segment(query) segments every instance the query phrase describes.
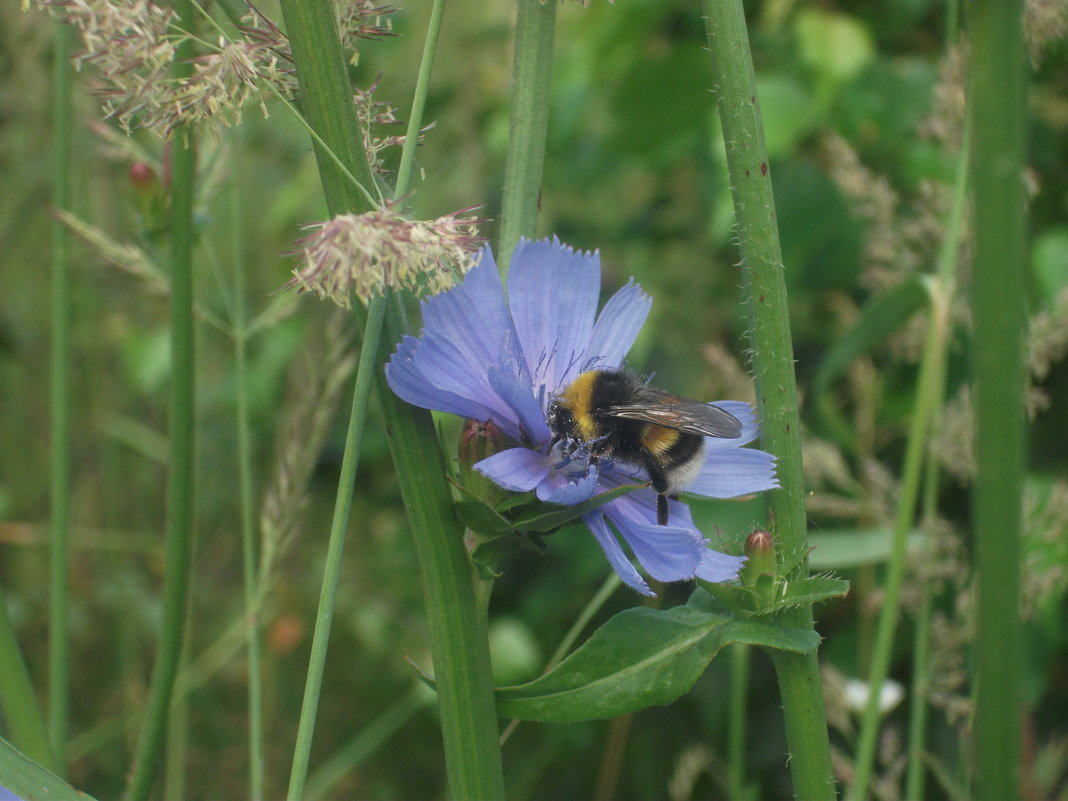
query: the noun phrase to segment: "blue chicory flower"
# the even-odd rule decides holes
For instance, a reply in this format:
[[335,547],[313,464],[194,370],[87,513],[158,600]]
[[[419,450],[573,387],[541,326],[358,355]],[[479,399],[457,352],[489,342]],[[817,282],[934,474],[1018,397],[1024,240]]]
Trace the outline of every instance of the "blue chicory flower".
[[[424,329],[419,337],[406,336],[386,367],[388,384],[397,395],[412,405],[494,423],[519,446],[501,451],[474,466],[508,491],[535,491],[539,500],[572,506],[620,485],[648,479],[637,467],[601,461],[592,468],[583,459],[566,460],[550,447],[552,439],[546,417],[550,401],[584,370],[619,368],[650,311],[651,300],[632,279],[610,298],[598,314],[600,265],[598,253],[577,252],[553,240],[521,241],[512,257],[506,298],[491,251],[484,247],[479,263],[466,276],[462,284],[422,302]],[[656,525],[655,492],[640,488],[582,516],[621,580],[641,594],[654,594],[626,554],[610,525],[618,532],[647,574],[667,583],[696,577],[715,582],[735,579],[745,558],[710,550],[706,538],[694,527],[687,504],[671,500],[668,526]],[[744,402],[716,402],[742,422],[742,436],[732,439],[707,438],[705,463],[687,492],[717,498],[731,498],[777,487],[773,457],[764,451],[741,447],[755,440],[758,432],[752,408]]]

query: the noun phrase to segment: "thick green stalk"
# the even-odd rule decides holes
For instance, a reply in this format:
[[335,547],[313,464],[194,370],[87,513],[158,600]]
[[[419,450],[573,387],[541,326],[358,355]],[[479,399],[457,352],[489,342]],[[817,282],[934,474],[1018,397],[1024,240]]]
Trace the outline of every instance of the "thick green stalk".
[[746,715],[748,702],[749,677],[751,649],[747,644],[736,643],[730,647],[730,691],[728,742],[728,797],[738,799],[745,798],[746,773],[745,764],[746,746]]
[[[193,269],[192,254],[195,235],[193,217],[195,166],[194,133],[187,129],[178,129],[172,147],[172,191],[170,225],[171,249],[171,340],[172,362],[170,420],[170,453],[162,624],[145,720],[139,737],[132,770],[125,796],[134,801],[148,798],[157,772],[175,677],[178,670],[185,629],[188,591],[190,583],[194,517],[195,433],[195,366]],[[191,74],[193,51],[191,42],[185,41],[178,49],[175,72],[180,75]],[[177,0],[175,6],[180,18],[190,20],[194,17],[191,0]]]
[[[430,414],[401,403],[386,386],[380,364],[373,370],[364,369],[364,354],[375,355],[375,338],[380,327],[375,321],[383,309],[389,326],[384,352],[404,333],[395,305],[379,299],[370,304],[357,384],[371,376],[376,380],[394,459],[417,551],[427,608],[442,723],[450,795],[453,799],[502,798],[504,792],[486,631],[477,609],[468,559],[446,479],[446,469]],[[328,206],[333,214],[367,209],[365,197],[345,175],[346,167],[363,183],[372,186],[366,157],[359,149],[361,140],[329,2],[285,0],[282,5],[300,79],[305,113],[318,134],[316,153]],[[290,783],[290,798],[299,798],[306,774],[312,724],[301,717],[307,743],[298,747]],[[306,690],[305,713],[317,703],[318,688]],[[345,460],[354,459],[358,435],[351,450],[347,445]],[[322,668],[309,664],[309,688],[313,672]],[[405,146],[416,146],[414,137]]]
[[[745,287],[749,308],[753,367],[763,447],[776,456],[781,488],[768,494],[769,517],[776,542],[785,563],[797,565],[787,580],[808,574],[805,506],[801,467],[800,426],[788,307],[767,152],[741,0],[704,0],[715,90],[722,124],[737,221]],[[817,655],[772,653],[780,685],[795,794],[803,799],[829,799],[835,796]],[[783,621],[798,628],[814,628],[810,606],[783,614]]]
[[[240,184],[240,149],[238,145],[231,159],[230,205],[231,257],[234,281],[232,314],[236,393],[238,478],[241,515],[241,538],[248,672],[249,788],[251,801],[260,801],[264,796],[264,753],[261,655],[262,647],[259,613],[259,591],[255,530],[256,524],[253,500],[253,476],[252,447],[249,416],[249,382],[247,362],[248,336],[245,291],[245,257],[242,239],[244,229],[241,209]],[[240,145],[241,131],[240,127],[233,132],[235,144]]]
[[511,255],[521,237],[533,237],[536,233],[548,126],[556,7],[556,2],[543,3],[538,0],[518,0],[510,115],[510,131],[506,157],[501,219],[496,255],[502,275],[506,275]]
[[[52,236],[51,320],[52,324],[50,402],[50,524],[49,729],[57,767],[64,774],[69,712],[69,595],[70,421],[69,365],[70,361],[70,235],[68,227],[55,220]],[[71,154],[73,109],[71,100],[72,66],[69,59],[74,31],[70,24],[57,24],[54,32],[53,109],[53,201],[55,208],[69,210],[71,199]]]
[[1019,618],[1021,502],[1025,463],[1023,406],[1025,378],[1024,355],[1026,253],[1025,159],[1026,81],[1022,31],[1023,3],[1018,0],[975,0],[967,7],[970,32],[970,101],[973,148],[971,165],[974,227],[974,258],[972,292],[973,345],[972,355],[975,384],[977,475],[973,496],[978,580],[978,631],[976,664],[974,748],[978,780],[971,797],[978,799],[1019,798],[1021,654],[1022,639]]

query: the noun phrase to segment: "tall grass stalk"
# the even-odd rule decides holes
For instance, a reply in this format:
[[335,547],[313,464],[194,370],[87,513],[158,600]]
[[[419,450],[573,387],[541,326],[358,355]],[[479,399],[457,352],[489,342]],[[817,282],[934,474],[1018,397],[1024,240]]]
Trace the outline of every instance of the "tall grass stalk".
[[[68,735],[70,642],[69,605],[70,435],[70,386],[69,371],[71,346],[70,327],[70,231],[61,222],[54,221],[52,236],[50,398],[50,519],[49,660],[48,709],[50,734],[56,767],[62,776],[66,774],[65,747]],[[71,203],[71,161],[73,109],[71,95],[73,67],[70,62],[74,30],[69,24],[54,24],[52,127],[53,131],[53,206],[69,211]]]
[[[412,528],[426,600],[440,708],[450,794],[453,799],[503,797],[503,778],[497,736],[486,630],[476,608],[470,568],[446,478],[446,470],[429,413],[403,404],[390,391],[384,382],[377,345],[383,317],[389,324],[387,344],[404,334],[400,311],[390,299],[376,298],[369,306],[356,392],[367,393],[364,383],[375,379],[387,425],[393,457]],[[327,203],[332,214],[368,209],[359,187],[344,178],[349,170],[359,181],[374,185],[366,155],[360,149],[359,131],[330,2],[282,2],[282,6],[295,58],[306,118],[316,133],[316,154]],[[321,679],[321,666],[311,665],[288,796],[300,799],[305,779]],[[357,394],[344,457],[338,510],[343,506],[342,493],[350,493],[360,435],[365,394]],[[315,638],[324,640],[332,609],[321,608]],[[368,369],[364,358],[378,354],[374,369]],[[343,536],[345,524],[335,518],[334,531]],[[414,137],[405,146],[416,146]],[[317,670],[320,681],[311,680]],[[324,579],[324,598],[329,590]]]
[[241,542],[247,652],[248,692],[249,786],[251,801],[260,801],[264,796],[264,753],[261,655],[262,643],[260,624],[260,595],[255,537],[255,515],[253,497],[253,469],[249,409],[249,381],[247,357],[249,335],[247,325],[245,259],[243,244],[244,232],[240,186],[241,130],[239,126],[232,134],[234,147],[231,159],[231,179],[229,189],[229,231],[231,235],[230,253],[233,270],[232,318],[236,393],[238,479],[241,519]]
[[974,0],[968,7],[970,54],[969,94],[973,148],[971,163],[974,228],[974,262],[971,299],[974,330],[972,359],[975,388],[977,476],[973,495],[978,583],[978,635],[976,651],[974,750],[978,778],[971,797],[978,799],[1019,798],[1021,663],[1022,640],[1019,620],[1021,504],[1025,460],[1023,403],[1026,371],[1024,366],[1025,284],[1027,274],[1026,217],[1024,175],[1027,108],[1023,31],[1023,3],[1018,0]]
[[862,722],[855,760],[854,780],[849,792],[850,799],[866,798],[874,767],[875,752],[882,715],[880,707],[881,689],[888,675],[905,571],[907,538],[914,520],[924,473],[924,464],[933,421],[938,415],[944,395],[945,365],[951,330],[951,309],[956,288],[955,271],[963,227],[967,180],[967,142],[960,156],[953,198],[935,274],[928,283],[929,316],[915,402],[912,413],[893,533],[891,553],[883,589],[883,596],[868,682],[869,695]]
[[517,13],[510,113],[510,128],[507,152],[500,228],[496,253],[502,276],[506,275],[512,253],[521,237],[535,237],[544,163],[549,112],[556,10],[556,3],[537,0],[517,0]]
[[[753,366],[763,447],[776,456],[781,488],[768,494],[769,519],[779,552],[787,564],[796,564],[787,579],[802,577],[808,574],[805,502],[801,468],[800,424],[785,282],[767,152],[742,4],[740,0],[705,0],[704,5],[712,63],[713,83],[722,125],[737,222],[746,296],[748,300]],[[771,652],[780,685],[795,795],[813,801],[835,797],[817,654],[801,655]],[[801,628],[813,629],[811,606],[782,613],[782,622]]]
[[[146,715],[138,741],[125,797],[133,801],[148,798],[155,779],[184,638],[193,541],[195,464],[195,380],[194,305],[192,257],[194,241],[193,209],[196,154],[193,131],[178,129],[171,149],[172,185],[170,224],[171,262],[171,339],[172,364],[170,418],[170,454],[162,627],[150,689]],[[184,41],[178,49],[175,70],[178,75],[191,75],[193,50],[191,41]],[[182,19],[193,19],[193,6],[191,0],[175,0],[176,11]]]

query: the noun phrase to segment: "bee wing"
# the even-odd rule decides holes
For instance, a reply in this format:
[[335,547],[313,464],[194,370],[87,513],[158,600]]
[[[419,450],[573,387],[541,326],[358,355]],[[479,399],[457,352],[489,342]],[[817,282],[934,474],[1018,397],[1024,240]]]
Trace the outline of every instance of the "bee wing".
[[736,438],[741,435],[742,426],[739,420],[728,412],[714,405],[676,396],[650,388],[645,388],[641,402],[630,404],[615,404],[605,409],[605,413],[613,417],[638,420],[696,435],[726,438]]

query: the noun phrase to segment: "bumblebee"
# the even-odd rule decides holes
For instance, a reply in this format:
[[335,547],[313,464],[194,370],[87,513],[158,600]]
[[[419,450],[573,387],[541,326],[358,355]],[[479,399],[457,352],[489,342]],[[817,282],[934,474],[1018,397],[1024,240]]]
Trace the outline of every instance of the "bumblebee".
[[600,459],[610,459],[644,468],[657,495],[657,523],[666,526],[669,516],[667,497],[673,497],[696,478],[703,463],[706,437],[737,438],[743,430],[740,421],[729,413],[714,405],[670,394],[648,386],[641,378],[627,371],[614,369],[584,371],[549,404],[548,417],[553,446],[562,443],[566,454],[585,450],[592,465]]

